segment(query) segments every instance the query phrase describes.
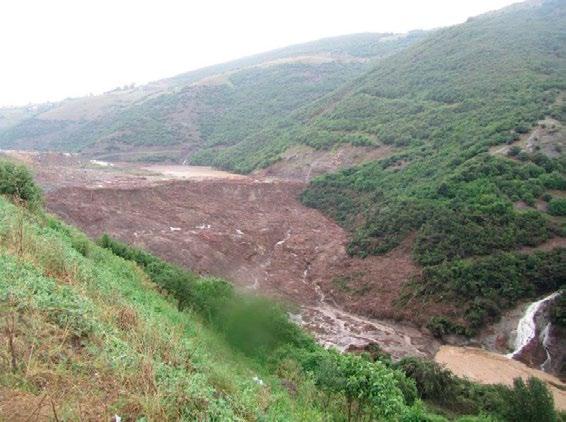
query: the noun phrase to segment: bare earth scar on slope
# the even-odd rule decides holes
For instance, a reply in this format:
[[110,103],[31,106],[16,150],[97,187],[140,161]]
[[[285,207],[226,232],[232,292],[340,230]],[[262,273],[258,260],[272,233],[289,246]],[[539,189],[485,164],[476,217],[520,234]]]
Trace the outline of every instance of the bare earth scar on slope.
[[[409,245],[404,245],[387,255],[363,260],[349,257],[346,252],[347,232],[316,210],[304,207],[296,198],[305,185],[298,182],[230,175],[206,169],[124,165],[84,164],[74,157],[39,158],[33,156],[30,161],[41,184],[47,187],[46,207],[69,223],[78,226],[94,238],[106,233],[124,241],[147,249],[159,256],[201,273],[225,277],[245,289],[280,298],[298,306],[293,318],[315,334],[321,342],[344,349],[378,343],[395,357],[407,355],[431,356],[437,348],[436,342],[412,326],[395,322],[391,318],[401,318],[403,310],[396,310],[393,301],[405,280],[419,271],[410,258]],[[364,291],[342,292],[341,279],[359,279]],[[375,319],[362,316],[371,314]]]

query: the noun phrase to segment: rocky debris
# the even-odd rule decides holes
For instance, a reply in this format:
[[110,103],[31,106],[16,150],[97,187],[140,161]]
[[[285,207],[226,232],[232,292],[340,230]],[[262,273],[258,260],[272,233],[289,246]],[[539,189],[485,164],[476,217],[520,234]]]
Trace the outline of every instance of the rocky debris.
[[348,234],[334,222],[316,210],[305,207],[296,199],[304,187],[304,182],[287,181],[266,177],[228,176],[215,170],[177,166],[156,166],[114,163],[110,166],[93,165],[77,156],[52,153],[42,154],[19,153],[35,170],[37,179],[46,190],[46,207],[69,223],[76,225],[95,238],[106,233],[126,242],[145,248],[163,258],[203,274],[225,277],[241,288],[281,299],[294,305],[299,315],[295,319],[315,334],[322,343],[344,350],[351,346],[361,347],[378,343],[395,357],[406,355],[432,356],[438,345],[432,338],[409,325],[396,322],[392,318],[402,318],[404,310],[396,310],[393,302],[404,282],[418,271],[410,256],[411,239],[384,257],[371,257],[364,260],[348,256],[346,249]]

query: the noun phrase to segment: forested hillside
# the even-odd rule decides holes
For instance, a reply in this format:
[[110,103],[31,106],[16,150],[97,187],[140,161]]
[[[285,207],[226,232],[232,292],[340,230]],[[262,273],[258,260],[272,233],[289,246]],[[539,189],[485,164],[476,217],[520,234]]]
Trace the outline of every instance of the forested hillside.
[[204,155],[240,142],[267,126],[275,125],[296,109],[333,91],[338,87],[367,71],[375,60],[388,56],[407,47],[423,37],[423,31],[404,35],[382,34],[359,34],[322,40],[290,47],[191,72],[138,87],[125,87],[102,95],[68,100],[58,103],[15,109],[0,109],[0,148],[58,150],[84,153],[98,158],[155,161],[173,160],[181,163],[201,149]]
[[313,182],[303,195],[303,202],[327,213],[354,232],[349,252],[360,255],[381,254],[394,248],[409,235],[415,234],[413,257],[424,269],[423,275],[406,294],[413,306],[437,306],[444,312],[430,323],[438,332],[472,333],[521,299],[560,288],[566,280],[564,249],[527,256],[518,253],[565,234],[566,158],[564,154],[566,114],[566,1],[548,0],[543,2],[527,2],[469,20],[465,24],[437,31],[425,40],[382,62],[365,76],[307,110],[303,133],[372,134],[381,142],[396,145],[399,152],[386,159],[321,177]]

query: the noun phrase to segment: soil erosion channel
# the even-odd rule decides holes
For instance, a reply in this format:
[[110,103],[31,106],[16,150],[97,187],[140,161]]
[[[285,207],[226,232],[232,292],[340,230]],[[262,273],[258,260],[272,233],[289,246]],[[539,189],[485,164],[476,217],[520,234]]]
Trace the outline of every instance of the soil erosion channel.
[[[396,358],[407,355],[432,357],[439,344],[415,328],[388,319],[401,281],[405,280],[417,271],[406,251],[397,251],[386,256],[362,260],[348,256],[345,249],[348,239],[346,231],[317,211],[305,207],[296,199],[305,185],[298,182],[235,175],[210,169],[181,166],[140,166],[82,161],[76,156],[49,154],[25,156],[20,153],[19,159],[25,158],[34,168],[37,178],[46,191],[46,205],[49,210],[94,237],[107,233],[123,241],[145,248],[163,258],[205,274],[226,277],[241,288],[279,298],[297,305],[297,310],[291,317],[313,333],[320,342],[344,350],[377,343]],[[336,304],[332,294],[337,276],[348,278],[350,274],[361,271],[381,286],[381,294],[358,295],[358,300],[367,302],[370,295],[373,302],[363,305],[381,311],[374,313],[381,319],[372,319],[357,315],[355,303],[348,305],[350,313]]]

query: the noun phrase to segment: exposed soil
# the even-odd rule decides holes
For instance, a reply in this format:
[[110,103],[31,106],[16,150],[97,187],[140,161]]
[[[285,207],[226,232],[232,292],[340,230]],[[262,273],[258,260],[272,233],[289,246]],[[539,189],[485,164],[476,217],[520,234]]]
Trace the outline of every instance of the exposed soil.
[[299,181],[306,182],[317,176],[370,161],[384,158],[392,154],[394,150],[392,146],[366,147],[345,145],[329,150],[317,150],[306,145],[296,145],[283,152],[280,160],[265,169],[259,170],[253,174],[257,177],[276,177],[280,179]]
[[345,248],[349,237],[343,229],[316,210],[304,207],[296,198],[304,187],[302,182],[275,180],[270,178],[230,175],[210,169],[170,166],[143,166],[82,162],[77,156],[49,155],[19,155],[35,168],[37,180],[47,189],[46,202],[47,208],[95,238],[106,232],[119,239],[148,249],[157,255],[198,272],[227,278],[242,288],[276,297],[297,305],[296,313],[293,318],[315,333],[321,342],[344,350],[351,346],[362,347],[371,343],[377,343],[396,358],[406,355],[433,356],[438,346],[437,342],[411,325],[398,323],[392,319],[412,318],[411,312],[394,307],[394,300],[406,280],[419,271],[410,256],[410,240],[385,256],[362,259],[349,257]]
[[531,154],[539,152],[551,158],[558,157],[566,146],[566,128],[557,120],[548,117],[539,121],[532,130],[520,136],[519,140],[507,145],[497,145],[489,149],[492,155],[506,156],[512,147],[518,147]]

